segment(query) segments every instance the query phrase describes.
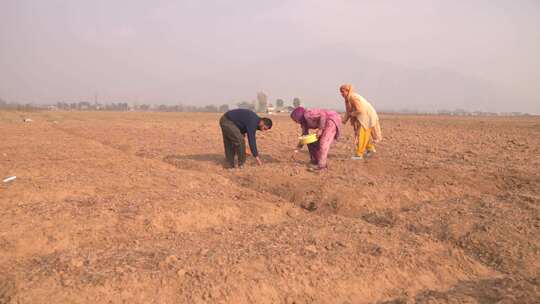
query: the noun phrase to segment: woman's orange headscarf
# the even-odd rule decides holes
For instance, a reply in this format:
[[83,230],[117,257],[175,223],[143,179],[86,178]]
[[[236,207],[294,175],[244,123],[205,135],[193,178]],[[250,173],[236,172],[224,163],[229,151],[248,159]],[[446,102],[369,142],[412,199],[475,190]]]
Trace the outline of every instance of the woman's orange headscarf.
[[356,118],[351,116],[351,114],[353,111],[352,105],[350,100],[350,96],[354,93],[354,90],[352,84],[344,84],[340,86],[340,91],[343,90],[347,92],[347,96],[345,97],[344,98],[346,110],[346,114],[345,119],[349,121],[350,118],[351,124],[355,129],[356,131],[357,127],[357,120]]
[[352,92],[353,92],[353,88],[352,84],[344,84],[340,86],[340,91],[343,90],[347,91],[348,95]]
[[340,91],[343,90],[347,92],[347,96],[345,97],[344,98],[346,108],[346,112],[348,116],[349,115],[354,111],[353,108],[352,100],[351,99],[353,94],[355,93],[353,88],[352,84],[344,84],[340,86]]

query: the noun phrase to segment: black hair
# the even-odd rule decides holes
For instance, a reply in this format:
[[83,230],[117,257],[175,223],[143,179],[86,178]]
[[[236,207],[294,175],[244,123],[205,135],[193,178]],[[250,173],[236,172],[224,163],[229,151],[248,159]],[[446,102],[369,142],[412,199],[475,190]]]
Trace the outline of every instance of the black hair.
[[268,129],[271,129],[273,124],[272,120],[268,118],[261,118],[262,122],[263,120],[264,125],[268,127]]

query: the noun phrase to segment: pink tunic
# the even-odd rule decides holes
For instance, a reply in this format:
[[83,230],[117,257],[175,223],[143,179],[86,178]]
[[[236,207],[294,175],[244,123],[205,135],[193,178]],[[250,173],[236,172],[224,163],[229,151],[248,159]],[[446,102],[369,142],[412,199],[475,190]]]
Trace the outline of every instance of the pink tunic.
[[324,132],[329,125],[329,123],[333,123],[337,127],[335,137],[336,140],[339,139],[341,128],[341,116],[334,111],[327,110],[321,109],[310,109],[305,111],[304,116],[304,123],[302,123],[303,134],[306,135],[309,129],[318,129]]
[[339,139],[341,131],[341,116],[334,111],[319,109],[310,109],[305,111],[304,116],[304,120],[302,123],[302,130],[304,135],[308,134],[310,129],[318,129],[323,132],[319,140],[320,141],[307,146],[310,152],[311,160],[318,163],[319,167],[323,168],[327,166],[327,160],[329,149],[333,141]]

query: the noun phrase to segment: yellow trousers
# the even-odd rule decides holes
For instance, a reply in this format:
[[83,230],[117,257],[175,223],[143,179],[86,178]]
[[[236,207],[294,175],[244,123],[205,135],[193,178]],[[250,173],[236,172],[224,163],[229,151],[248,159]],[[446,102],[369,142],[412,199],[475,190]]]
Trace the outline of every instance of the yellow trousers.
[[367,129],[361,126],[359,129],[357,137],[357,147],[356,152],[357,156],[363,156],[366,150],[370,151],[374,151],[375,150],[375,146],[372,142],[371,134],[372,130],[372,128]]

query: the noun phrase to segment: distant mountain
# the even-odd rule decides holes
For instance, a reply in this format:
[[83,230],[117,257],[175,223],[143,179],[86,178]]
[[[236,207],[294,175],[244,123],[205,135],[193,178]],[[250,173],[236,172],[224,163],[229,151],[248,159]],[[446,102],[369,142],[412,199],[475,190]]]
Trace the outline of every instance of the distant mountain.
[[395,110],[404,109],[431,111],[446,109],[457,109],[491,111],[516,111],[511,100],[523,100],[514,94],[486,81],[443,68],[417,69],[399,66],[392,63],[375,60],[366,55],[353,53],[346,48],[322,47],[304,52],[275,58],[252,66],[255,70],[265,72],[256,75],[248,82],[255,87],[265,84],[269,92],[281,92],[292,95],[300,95],[304,101],[315,106],[342,107],[338,91],[339,85],[344,82],[351,82],[360,94],[365,96],[379,109]]

